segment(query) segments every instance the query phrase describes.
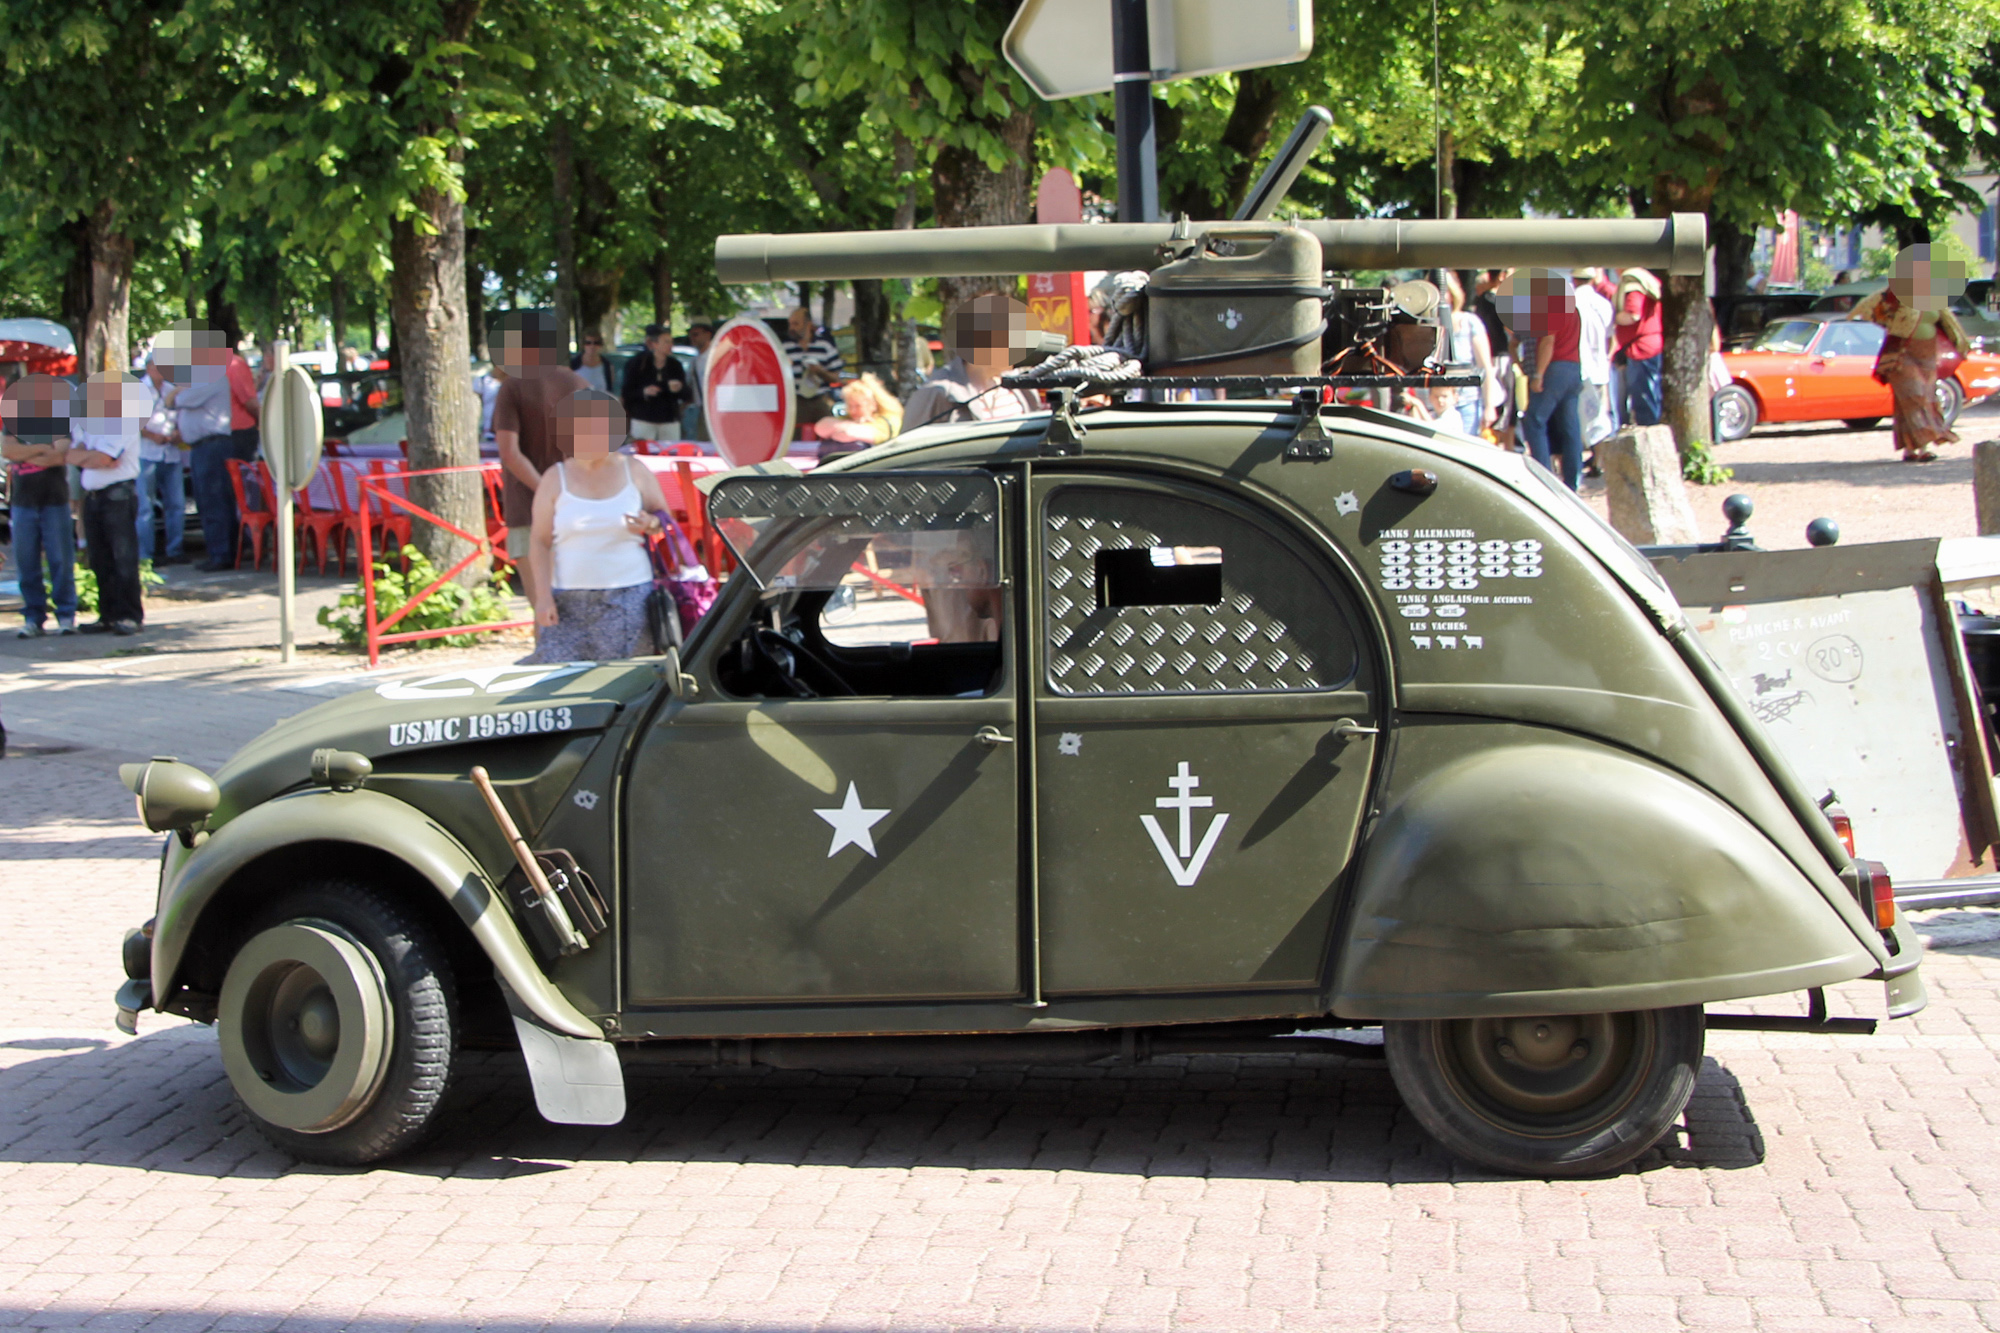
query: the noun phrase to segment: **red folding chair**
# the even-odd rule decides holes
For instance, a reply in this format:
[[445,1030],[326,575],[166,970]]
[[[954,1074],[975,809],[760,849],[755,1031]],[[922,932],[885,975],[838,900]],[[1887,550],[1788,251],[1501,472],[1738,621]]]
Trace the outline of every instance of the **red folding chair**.
[[[352,540],[358,562],[362,534],[359,473],[353,462],[330,460],[325,463],[333,504],[340,521],[339,534],[342,568],[344,572],[347,546]],[[368,536],[379,558],[388,544],[386,537],[400,537],[395,546],[396,551],[410,539],[411,523],[409,516],[383,504],[375,503],[370,506]],[[380,471],[380,465],[376,462],[373,470]]]
[[[388,538],[393,540],[396,553],[413,540],[413,519],[409,512],[385,501],[371,505],[370,512],[378,531],[387,535],[377,539],[386,546]],[[385,481],[380,489],[403,495],[407,490],[407,480],[398,478]],[[381,479],[390,471],[384,460],[370,460],[369,468],[370,475]],[[402,445],[407,452],[407,441],[401,441]]]
[[327,471],[333,464],[323,463],[306,486],[297,492],[294,510],[294,527],[300,538],[298,556],[301,570],[306,560],[306,540],[311,539],[317,558],[317,572],[323,575],[331,543],[339,574],[344,575],[347,567],[347,545],[343,534],[344,518],[336,507],[325,507],[330,494],[327,488]]
[[[239,521],[235,567],[240,568],[247,538],[255,569],[261,567],[265,537],[270,534],[276,519],[274,502],[266,503],[268,481],[260,478],[263,471],[261,464],[229,459],[226,463],[236,504]],[[255,469],[246,483],[246,469]],[[257,507],[250,504],[253,497],[260,503]]]

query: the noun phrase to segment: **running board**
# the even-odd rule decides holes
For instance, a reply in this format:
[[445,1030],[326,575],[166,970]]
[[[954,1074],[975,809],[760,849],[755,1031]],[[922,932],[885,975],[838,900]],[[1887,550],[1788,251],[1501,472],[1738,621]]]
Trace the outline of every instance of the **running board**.
[[1809,1013],[1805,1015],[1706,1014],[1706,1027],[1711,1030],[1745,1030],[1860,1035],[1873,1035],[1877,1029],[1877,1020],[1868,1018],[1829,1017],[1823,988],[1808,989]]

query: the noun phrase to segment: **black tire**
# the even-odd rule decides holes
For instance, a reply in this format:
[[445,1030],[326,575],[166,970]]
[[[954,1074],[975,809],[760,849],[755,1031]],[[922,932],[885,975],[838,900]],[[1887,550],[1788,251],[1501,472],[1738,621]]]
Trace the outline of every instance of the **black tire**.
[[1952,426],[1963,406],[1964,398],[1963,390],[1953,376],[1939,377],[1936,383],[1937,402],[1940,414],[1946,427]]
[[456,985],[444,950],[431,929],[411,911],[378,889],[351,879],[326,879],[291,890],[248,924],[225,977],[218,1026],[227,1073],[247,1114],[273,1144],[300,1160],[347,1167],[379,1161],[415,1147],[428,1135],[447,1087],[459,1033]]
[[1680,1115],[1694,1088],[1702,1057],[1705,1028],[1702,1008],[1692,1006],[1627,1013],[1514,1018],[1406,1021],[1384,1024],[1388,1066],[1403,1099],[1426,1129],[1449,1150],[1473,1162],[1507,1173],[1538,1177],[1579,1177],[1614,1172],[1651,1148]]
[[1719,442],[1732,442],[1747,437],[1758,423],[1759,413],[1755,397],[1741,385],[1733,384],[1715,393],[1713,408]]
[[1879,425],[1882,419],[1878,417],[1866,417],[1862,418],[1843,419],[1843,424],[1851,430],[1870,430]]

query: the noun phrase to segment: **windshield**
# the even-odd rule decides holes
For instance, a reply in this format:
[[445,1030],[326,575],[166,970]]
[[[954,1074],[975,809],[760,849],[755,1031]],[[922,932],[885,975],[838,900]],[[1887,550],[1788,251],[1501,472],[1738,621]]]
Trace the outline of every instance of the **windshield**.
[[1814,321],[1787,320],[1768,325],[1752,346],[1752,350],[1792,353],[1802,353],[1808,348],[1821,325]]
[[923,607],[925,590],[998,587],[997,482],[985,473],[940,473],[850,474],[820,478],[745,477],[724,479],[710,497],[710,515],[728,544],[762,589],[889,590]]

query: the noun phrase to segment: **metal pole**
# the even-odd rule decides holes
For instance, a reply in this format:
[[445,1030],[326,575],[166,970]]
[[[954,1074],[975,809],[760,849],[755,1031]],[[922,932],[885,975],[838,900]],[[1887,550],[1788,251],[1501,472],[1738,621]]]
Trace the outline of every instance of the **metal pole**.
[[291,410],[286,400],[289,345],[284,339],[272,343],[270,374],[263,409],[263,430],[265,462],[272,476],[277,506],[277,556],[280,606],[281,662],[288,665],[295,660],[294,496],[289,468]]
[[1148,0],[1112,0],[1115,111],[1119,222],[1154,222],[1159,220],[1156,148],[1150,92],[1152,73]]

